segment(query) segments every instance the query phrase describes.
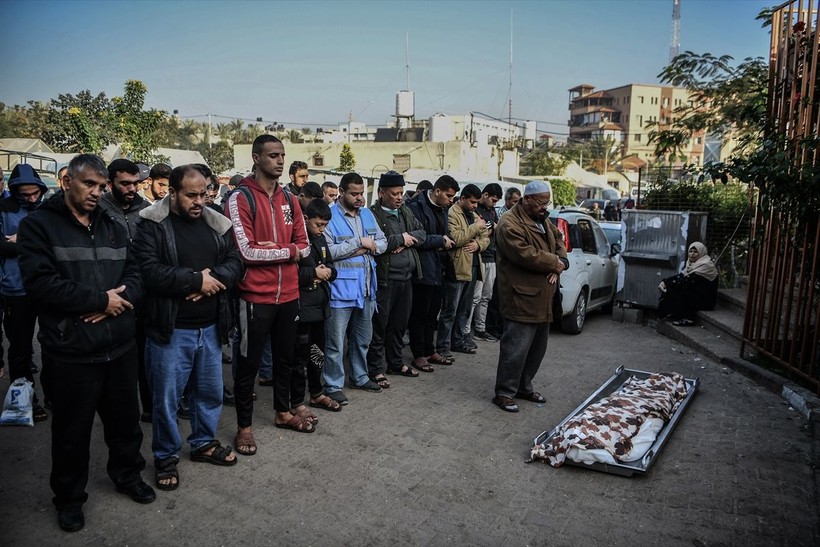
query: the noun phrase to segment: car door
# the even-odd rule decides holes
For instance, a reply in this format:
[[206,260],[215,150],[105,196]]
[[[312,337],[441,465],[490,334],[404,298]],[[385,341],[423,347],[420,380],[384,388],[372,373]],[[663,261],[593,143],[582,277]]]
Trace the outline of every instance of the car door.
[[597,287],[591,293],[590,305],[596,305],[598,304],[605,305],[610,302],[615,288],[617,273],[617,267],[616,263],[610,256],[611,250],[611,246],[602,228],[596,223],[592,223],[592,227],[595,237],[598,253],[598,270],[599,274]]
[[599,250],[594,228],[598,226],[591,218],[585,217],[578,217],[576,224],[576,228],[578,240],[582,251],[582,262],[581,266],[587,274],[589,288],[588,299],[588,306],[592,306],[596,304],[596,300],[600,301],[601,297],[601,285],[604,283],[603,268],[599,254]]

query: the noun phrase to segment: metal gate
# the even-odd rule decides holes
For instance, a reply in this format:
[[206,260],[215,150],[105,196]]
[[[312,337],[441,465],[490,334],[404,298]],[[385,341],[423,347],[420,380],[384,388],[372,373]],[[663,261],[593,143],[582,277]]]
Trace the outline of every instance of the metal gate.
[[[804,378],[820,393],[820,348],[817,321],[820,310],[820,224],[817,217],[798,226],[795,217],[788,211],[773,211],[767,220],[758,210],[754,231],[760,245],[754,247],[751,254],[746,316],[743,334],[743,351],[748,346]],[[820,54],[820,0],[794,0],[778,7],[773,11],[769,87],[769,115],[775,129],[786,136],[790,145],[787,150],[796,172],[804,165],[820,166],[820,147],[810,148],[800,145],[801,139],[818,138],[820,127],[819,107],[820,91],[816,87]]]

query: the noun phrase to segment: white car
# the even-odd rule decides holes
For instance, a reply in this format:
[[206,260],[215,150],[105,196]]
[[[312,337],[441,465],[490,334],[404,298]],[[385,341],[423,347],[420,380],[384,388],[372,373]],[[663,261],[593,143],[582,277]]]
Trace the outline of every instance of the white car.
[[596,220],[587,214],[576,209],[550,210],[550,221],[562,232],[570,266],[560,276],[562,303],[562,317],[554,322],[559,323],[562,331],[571,334],[578,334],[582,331],[587,313],[596,309],[608,308],[612,305],[616,289],[617,267],[616,255],[620,252],[620,245],[610,244],[604,232]]

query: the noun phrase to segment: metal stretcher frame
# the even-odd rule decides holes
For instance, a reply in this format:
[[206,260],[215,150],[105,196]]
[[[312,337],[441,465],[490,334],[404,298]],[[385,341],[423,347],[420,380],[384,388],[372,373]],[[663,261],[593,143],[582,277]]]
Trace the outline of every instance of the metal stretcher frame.
[[[653,444],[641,459],[629,462],[619,462],[615,464],[596,463],[588,464],[573,461],[568,458],[564,460],[566,464],[587,468],[602,472],[624,476],[632,476],[636,474],[646,474],[686,410],[699,386],[699,378],[692,379],[684,378],[687,389],[687,394],[669,420],[659,432]],[[621,388],[626,380],[633,376],[640,380],[645,379],[653,373],[625,368],[621,365],[608,380],[557,425],[552,430],[543,432],[534,439],[534,446],[550,441],[568,421],[583,411],[591,404],[610,395]]]

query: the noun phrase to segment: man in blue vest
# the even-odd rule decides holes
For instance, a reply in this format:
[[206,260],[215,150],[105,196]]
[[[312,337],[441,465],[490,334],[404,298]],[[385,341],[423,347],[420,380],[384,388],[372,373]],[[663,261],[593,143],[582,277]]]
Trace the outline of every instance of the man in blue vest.
[[348,347],[351,370],[350,387],[378,393],[383,389],[369,378],[366,357],[372,334],[372,318],[376,303],[377,284],[375,256],[385,253],[387,241],[372,212],[365,207],[365,188],[363,178],[356,173],[348,173],[341,178],[339,201],[331,208],[332,218],[324,233],[337,271],[337,278],[331,285],[331,315],[326,322],[326,346],[323,370],[325,392],[329,397],[345,406],[348,401],[342,390],[344,383],[344,373],[343,352],[345,337],[349,332]]

